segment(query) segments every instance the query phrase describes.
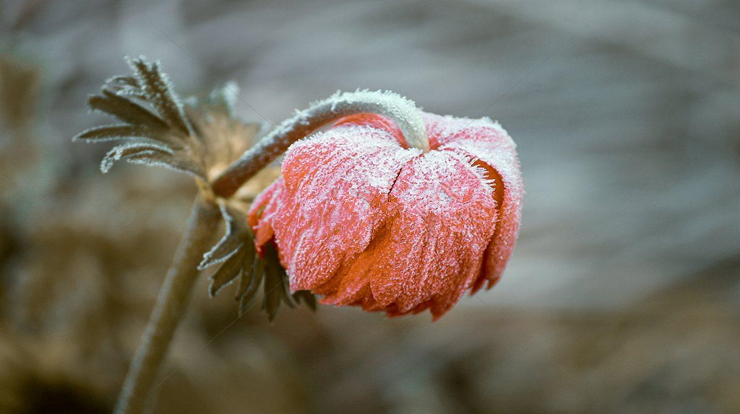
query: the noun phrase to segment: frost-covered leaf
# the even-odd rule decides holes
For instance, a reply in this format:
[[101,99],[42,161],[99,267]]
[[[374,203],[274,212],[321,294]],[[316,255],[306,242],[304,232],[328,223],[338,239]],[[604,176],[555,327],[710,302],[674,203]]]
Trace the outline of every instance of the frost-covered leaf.
[[251,233],[248,228],[247,223],[243,220],[237,220],[234,216],[239,214],[234,212],[224,204],[220,204],[220,209],[224,220],[226,224],[226,233],[222,238],[211,250],[204,254],[203,259],[199,265],[199,269],[204,269],[227,259],[240,250],[247,241],[251,240]]
[[215,296],[222,287],[232,283],[243,270],[245,265],[244,261],[246,249],[240,249],[224,261],[221,264],[215,273],[210,278],[211,282],[209,289],[209,296]]
[[[131,147],[118,147],[109,153],[103,161],[103,170],[107,171],[114,162],[125,158],[128,162],[163,167],[187,173],[206,180],[215,177],[255,143],[263,130],[262,124],[244,122],[236,116],[235,110],[238,88],[232,83],[216,89],[205,99],[179,99],[166,75],[162,72],[158,62],[151,63],[140,57],[126,60],[134,72],[134,76],[115,76],[108,79],[104,85],[100,94],[89,97],[88,104],[91,110],[113,116],[124,124],[110,125],[88,129],[73,139],[88,142],[101,142],[113,140],[127,140],[143,144],[160,144],[169,150],[165,151],[158,147],[133,153]],[[180,102],[189,102],[185,106]]]
[[139,83],[135,77],[131,76],[114,76],[110,78],[105,82],[105,87],[126,86],[139,89],[140,87]]
[[144,151],[126,157],[126,161],[135,164],[142,164],[150,166],[157,166],[166,168],[181,172],[187,173],[197,178],[206,179],[205,171],[196,163],[193,162],[190,158],[184,157],[182,153],[176,152],[171,157],[156,151]]
[[172,157],[173,151],[166,146],[146,143],[133,143],[131,144],[124,144],[115,147],[106,154],[101,163],[101,171],[107,173],[115,162],[140,153],[157,154],[163,158]]
[[141,126],[129,125],[113,125],[109,126],[95,127],[82,132],[72,139],[76,141],[81,140],[81,141],[96,142],[117,140],[131,138],[145,138],[159,141],[161,136],[150,129]]
[[296,296],[289,294],[288,278],[279,261],[277,252],[274,246],[265,247],[263,259],[256,254],[253,234],[246,221],[246,214],[234,205],[235,201],[221,204],[221,210],[226,226],[226,234],[209,252],[205,254],[200,266],[201,269],[216,265],[220,265],[210,278],[209,295],[214,296],[223,288],[233,283],[238,277],[238,284],[235,294],[235,299],[238,303],[240,316],[254,303],[262,285],[263,299],[262,309],[266,311],[270,320],[274,319],[281,304],[285,302],[290,308],[301,301],[314,310],[316,301],[311,292],[297,292]]
[[117,95],[136,98],[142,101],[146,102],[147,98],[142,90],[138,81],[134,76],[114,76],[106,81],[103,88],[109,90]]
[[178,96],[174,93],[173,88],[166,74],[161,71],[158,62],[149,63],[142,57],[132,59],[128,59],[128,63],[134,71],[136,79],[142,91],[150,104],[155,108],[157,112],[169,126],[187,136],[191,135],[192,130],[185,116]]
[[87,102],[89,107],[93,110],[102,112],[113,116],[124,122],[135,125],[143,125],[153,129],[168,130],[167,124],[155,114],[141,105],[127,98],[104,89],[101,95],[93,95],[89,97]]
[[269,321],[274,319],[281,304],[284,303],[291,308],[295,306],[289,293],[288,284],[288,278],[284,269],[280,264],[277,256],[277,252],[273,245],[269,244],[265,249],[265,269],[264,298],[262,308],[268,315]]
[[199,177],[205,177],[204,172],[199,167],[166,146],[155,143],[145,143],[139,142],[137,143],[125,144],[115,147],[105,155],[101,163],[101,171],[107,173],[116,161],[123,160],[133,163],[160,166],[187,173]]
[[146,100],[146,96],[140,89],[131,87],[121,87],[115,89],[116,95],[134,98],[144,101]]
[[198,268],[203,269],[220,263],[219,269],[211,276],[211,283],[209,289],[209,294],[214,297],[221,288],[233,282],[240,275],[240,280],[252,273],[252,265],[256,254],[251,232],[246,222],[243,218],[244,214],[225,204],[220,205],[222,216],[226,224],[226,234],[212,249],[205,254]]

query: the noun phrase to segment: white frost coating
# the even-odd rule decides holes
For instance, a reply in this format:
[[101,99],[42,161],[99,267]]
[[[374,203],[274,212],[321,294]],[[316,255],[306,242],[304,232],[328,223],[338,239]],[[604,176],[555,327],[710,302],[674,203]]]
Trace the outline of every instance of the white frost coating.
[[285,151],[291,144],[333,121],[349,115],[371,113],[387,116],[396,123],[401,130],[408,145],[426,152],[430,150],[426,129],[421,110],[417,108],[414,102],[390,91],[378,91],[359,90],[346,93],[338,92],[326,99],[314,103],[305,110],[296,112],[294,116],[284,121],[242,156],[212,184],[218,195],[223,185],[233,191],[247,179]]
[[492,178],[486,178],[487,173],[485,169],[475,164],[477,160],[476,158],[469,154],[464,152],[450,152],[457,157],[463,160],[472,171],[477,175],[478,175],[482,183],[492,189],[495,189],[496,180]]
[[420,110],[413,101],[390,91],[380,91],[358,90],[351,93],[343,93],[339,91],[327,99],[316,103],[317,106],[330,104],[332,112],[341,112],[343,107],[358,108],[366,108],[368,112],[372,112],[387,116],[396,122],[401,129],[408,145],[422,150],[426,153],[430,148],[425,125]]
[[142,55],[137,58],[132,58],[126,55],[124,59],[134,72],[134,76],[138,83],[141,90],[165,122],[174,128],[178,129],[187,135],[191,136],[195,135],[194,130],[183,109],[183,105],[178,96],[174,91],[174,87],[167,74],[161,71],[161,63],[158,59],[151,63],[147,61],[146,57]]
[[504,129],[498,121],[494,121],[489,117],[476,118],[458,117],[451,115],[434,115],[435,118],[444,120],[446,122],[434,122],[434,126],[437,130],[432,134],[440,138],[446,138],[446,141],[457,136],[470,128],[485,127],[489,127],[504,135],[508,136],[508,132]]
[[289,135],[298,126],[310,125],[315,117],[325,117],[330,114],[336,114],[330,118],[334,120],[338,117],[361,113],[374,113],[386,116],[395,121],[403,133],[408,145],[429,152],[429,145],[425,125],[421,116],[421,111],[412,100],[390,91],[380,91],[358,90],[354,92],[344,92],[338,91],[329,98],[311,103],[307,110],[296,110],[294,116],[281,123],[261,141],[266,144],[278,137]]
[[139,143],[134,143],[130,144],[127,144],[116,146],[106,154],[101,163],[101,170],[103,173],[107,173],[115,162],[123,159],[128,156],[146,151],[148,153],[158,153],[166,155],[172,155],[173,151],[169,148],[163,145]]
[[124,160],[133,164],[141,164],[149,166],[155,166],[167,168],[176,171],[186,173],[198,178],[205,179],[205,174],[199,166],[187,160],[177,156],[174,150],[167,146],[156,143],[137,142],[139,143],[124,144],[115,147],[106,154],[101,163],[100,167],[102,172],[107,173],[117,161]]
[[203,255],[203,259],[198,266],[198,270],[202,270],[213,265],[224,262],[230,258],[240,250],[243,246],[243,240],[238,233],[235,223],[235,219],[227,210],[223,204],[218,204],[226,226],[226,230],[225,234],[216,245]]

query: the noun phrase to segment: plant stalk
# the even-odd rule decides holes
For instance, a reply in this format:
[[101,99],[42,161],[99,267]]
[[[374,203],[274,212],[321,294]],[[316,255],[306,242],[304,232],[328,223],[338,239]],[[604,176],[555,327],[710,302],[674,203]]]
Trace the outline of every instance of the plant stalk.
[[198,265],[203,255],[208,249],[221,219],[219,209],[214,203],[205,200],[199,195],[196,199],[186,230],[183,235],[172,263],[159,293],[156,304],[152,312],[145,332],[131,364],[115,409],[115,414],[142,414],[153,399],[152,393],[161,365],[165,358],[178,325],[187,308],[193,288],[199,274]]
[[115,409],[115,414],[142,414],[151,402],[153,387],[178,325],[185,312],[199,272],[198,267],[203,255],[208,249],[221,217],[220,211],[214,201],[215,197],[230,198],[241,185],[288,149],[291,144],[330,123],[348,115],[364,113],[374,113],[386,116],[393,120],[402,131],[407,144],[425,151],[429,151],[429,143],[421,113],[412,101],[391,93],[359,91],[352,93],[338,94],[324,101],[320,101],[282,123],[256,145],[246,152],[209,185],[198,181],[201,191],[196,201],[187,227],[162,287],[142,340],[131,364]]
[[392,93],[357,91],[359,92],[339,94],[326,100],[317,102],[308,108],[283,122],[245,153],[214,180],[211,185],[215,196],[227,198],[233,195],[241,185],[287,150],[290,145],[332,122],[347,116],[362,113],[373,113],[386,116],[393,120],[400,128],[408,145],[429,152],[429,143],[421,113],[412,101]]

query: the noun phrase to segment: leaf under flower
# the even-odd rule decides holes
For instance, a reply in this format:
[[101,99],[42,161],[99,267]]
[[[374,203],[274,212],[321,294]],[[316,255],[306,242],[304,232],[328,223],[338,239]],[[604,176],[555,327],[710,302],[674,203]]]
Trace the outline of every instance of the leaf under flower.
[[245,212],[234,206],[232,201],[231,206],[223,202],[220,207],[226,225],[226,234],[210,251],[205,254],[199,268],[204,269],[212,266],[220,265],[210,278],[209,295],[214,296],[223,288],[238,280],[235,297],[239,305],[239,314],[243,314],[251,305],[257,296],[261,283],[263,288],[263,298],[262,309],[267,313],[270,320],[274,319],[282,303],[292,308],[302,302],[315,311],[316,298],[308,292],[297,292],[291,296],[289,289],[288,276],[280,263],[276,249],[272,245],[264,247],[264,257],[260,257],[256,252],[253,234],[247,223]]

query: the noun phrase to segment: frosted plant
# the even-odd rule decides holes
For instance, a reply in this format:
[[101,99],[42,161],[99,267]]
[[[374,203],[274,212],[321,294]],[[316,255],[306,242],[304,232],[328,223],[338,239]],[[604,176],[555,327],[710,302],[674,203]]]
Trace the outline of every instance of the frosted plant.
[[470,120],[423,113],[422,117],[429,139],[429,151],[404,147],[402,130],[378,115],[366,114],[346,117],[324,133],[292,144],[282,162],[282,176],[256,199],[250,211],[250,222],[255,230],[258,250],[277,246],[281,261],[290,275],[290,287],[294,290],[307,290],[323,296],[321,302],[326,304],[359,306],[368,311],[381,311],[392,317],[429,310],[436,320],[449,311],[466,291],[473,293],[486,284],[490,289],[499,279],[515,245],[521,214],[522,183],[514,142],[498,124],[488,121],[471,124]]
[[222,288],[238,279],[238,286],[236,290],[235,298],[239,303],[239,309],[240,315],[246,311],[257,296],[260,285],[264,278],[264,298],[262,307],[267,313],[270,320],[274,319],[281,302],[293,308],[295,302],[305,302],[310,308],[315,310],[316,306],[315,296],[305,291],[297,291],[291,295],[288,290],[286,282],[287,276],[277,258],[277,254],[274,248],[269,249],[263,259],[255,253],[254,242],[254,237],[246,219],[245,211],[221,203],[220,207],[227,226],[226,234],[210,251],[205,254],[198,268],[203,269],[220,263],[219,269],[211,276],[211,283],[209,289],[209,294],[214,297]]
[[364,89],[351,93],[338,92],[327,99],[312,103],[308,109],[296,112],[296,114],[279,125],[254,147],[243,155],[217,180],[213,184],[214,190],[229,196],[245,178],[255,173],[261,166],[270,162],[287,150],[290,145],[298,139],[307,136],[324,125],[342,117],[362,113],[375,113],[387,116],[397,124],[403,132],[403,139],[411,146],[426,151],[430,148],[422,119],[413,101],[392,92],[371,92]]
[[[393,316],[430,310],[435,319],[446,313],[464,292],[492,286],[499,278],[513,249],[519,224],[523,191],[514,142],[499,125],[486,120],[473,128],[467,120],[422,113],[413,102],[394,93],[362,91],[339,93],[297,112],[252,145],[260,134],[261,126],[240,121],[233,111],[234,84],[217,90],[207,100],[180,100],[158,65],[141,58],[128,60],[135,76],[114,77],[87,103],[93,109],[113,116],[123,123],[90,129],[74,138],[83,141],[128,140],[105,155],[101,167],[105,173],[118,160],[170,168],[193,175],[200,191],[190,219],[125,382],[116,410],[120,414],[142,413],[178,323],[185,310],[199,270],[216,265],[209,289],[211,296],[235,281],[240,314],[263,292],[262,306],[272,320],[282,302],[291,307],[302,302],[315,309],[315,294],[325,295],[321,302],[339,305],[354,305]],[[250,206],[239,194],[240,187],[288,149],[281,176]],[[226,234],[209,250],[209,246],[221,221],[226,222]],[[311,135],[319,129],[333,123],[327,132]]]
[[263,128],[262,124],[242,122],[234,113],[234,102],[231,96],[238,91],[235,85],[228,85],[213,91],[210,97],[200,100],[191,97],[183,104],[157,63],[148,64],[143,58],[126,59],[134,72],[134,76],[119,76],[109,79],[103,87],[101,94],[89,96],[88,103],[91,110],[109,115],[123,123],[96,127],[80,133],[73,139],[88,142],[119,140],[129,141],[115,147],[104,158],[100,168],[107,173],[116,161],[125,160],[129,162],[160,166],[188,173],[205,182],[214,177],[253,143]]

